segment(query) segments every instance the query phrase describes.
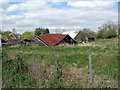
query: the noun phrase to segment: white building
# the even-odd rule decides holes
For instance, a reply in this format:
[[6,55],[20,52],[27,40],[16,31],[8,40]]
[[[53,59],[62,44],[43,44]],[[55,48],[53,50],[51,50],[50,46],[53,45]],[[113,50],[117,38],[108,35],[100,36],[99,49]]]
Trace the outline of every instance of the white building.
[[64,34],[68,34],[70,37],[74,39],[78,33],[77,31],[68,31],[61,33]]

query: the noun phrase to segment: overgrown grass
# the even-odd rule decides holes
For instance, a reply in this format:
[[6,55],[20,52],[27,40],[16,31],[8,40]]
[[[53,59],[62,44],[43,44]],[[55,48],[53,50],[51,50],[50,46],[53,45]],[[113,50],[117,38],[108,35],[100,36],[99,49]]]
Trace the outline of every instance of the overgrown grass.
[[[114,81],[117,83],[108,87],[117,87],[118,66],[118,58],[117,53],[118,49],[117,42],[117,38],[112,38],[114,39],[97,40],[96,42],[92,43],[91,42],[89,46],[81,46],[77,45],[72,47],[61,46],[47,47],[21,47],[7,48],[3,48],[3,52],[4,50],[7,54],[9,58],[14,59],[15,59],[16,55],[18,55],[19,54],[30,70],[33,72],[33,65],[32,58],[34,55],[38,73],[37,76],[42,75],[38,72],[41,70],[44,68],[47,72],[43,74],[45,74],[46,74],[46,80],[42,80],[44,81],[43,83],[38,85],[38,87],[48,87],[46,88],[53,87],[51,88],[56,87],[54,88],[60,87],[73,88],[77,87],[82,88],[89,87],[89,82],[83,82],[80,80],[84,78],[84,74],[89,76],[89,68],[84,72],[82,72],[83,76],[78,76],[80,77],[76,80],[75,78],[72,78],[77,75],[78,72],[75,73],[75,75],[70,74],[70,72],[72,68],[76,68],[76,70],[78,70],[87,66],[89,66],[88,55],[92,53],[93,54],[92,58],[93,62],[93,67],[94,75],[98,75],[99,76],[104,75],[108,78],[105,80]],[[51,72],[55,72],[55,56],[58,55],[59,57],[59,62],[61,66],[62,72],[62,79],[60,79],[67,82],[65,83],[63,82],[55,83],[53,78],[50,78],[49,76]],[[99,85],[95,85],[95,87],[107,87],[107,85],[99,84],[101,81],[97,81]],[[102,83],[105,83],[110,84],[106,81]],[[36,81],[36,83],[39,83],[41,81]],[[13,71],[9,71],[10,74]],[[85,86],[85,84],[88,84],[88,86]],[[71,77],[71,79],[69,78],[68,80],[68,77]],[[4,73],[8,73],[7,71]],[[103,78],[101,77],[100,77],[98,78]],[[87,81],[87,79],[85,80]],[[44,77],[45,75],[43,76]]]

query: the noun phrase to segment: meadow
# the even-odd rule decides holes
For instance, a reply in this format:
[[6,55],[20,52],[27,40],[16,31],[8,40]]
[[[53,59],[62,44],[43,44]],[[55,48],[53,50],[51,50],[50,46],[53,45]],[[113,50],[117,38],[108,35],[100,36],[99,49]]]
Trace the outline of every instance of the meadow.
[[[117,38],[112,38],[114,39],[100,39],[90,43],[84,44],[80,44],[72,46],[64,46],[44,47],[23,47],[23,46],[7,48],[3,47],[2,52],[3,50],[2,61],[2,67],[3,83],[3,87],[20,88],[49,88],[90,88],[89,73],[89,60],[88,58],[89,54],[92,54],[93,74],[93,80],[94,84],[93,88],[117,88],[118,86],[118,42]],[[59,69],[60,70],[56,71],[56,67],[55,60],[56,56],[58,56],[59,65]]]

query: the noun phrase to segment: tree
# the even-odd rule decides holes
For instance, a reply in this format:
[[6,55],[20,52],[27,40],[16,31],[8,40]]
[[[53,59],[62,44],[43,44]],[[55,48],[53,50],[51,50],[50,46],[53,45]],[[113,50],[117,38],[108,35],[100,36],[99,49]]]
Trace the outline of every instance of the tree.
[[97,38],[101,38],[104,39],[106,34],[106,31],[104,30],[99,30],[97,34]]
[[104,37],[108,38],[112,38],[117,36],[117,33],[115,31],[111,30],[110,30],[106,32],[106,36]]
[[15,27],[14,29],[13,27],[12,32],[13,34],[17,34],[16,31]]
[[49,33],[49,29],[47,27],[46,29],[40,28],[36,28],[35,32],[35,36],[38,36],[44,34],[48,34]]
[[98,28],[99,30],[97,36],[99,38],[109,38],[116,37],[118,32],[117,29],[118,31],[118,25],[114,24],[113,21],[108,21],[108,22],[104,24]]
[[29,32],[31,31],[27,31],[23,33],[21,38],[31,40],[34,38],[34,31]]
[[0,28],[0,34],[4,34],[4,33]]

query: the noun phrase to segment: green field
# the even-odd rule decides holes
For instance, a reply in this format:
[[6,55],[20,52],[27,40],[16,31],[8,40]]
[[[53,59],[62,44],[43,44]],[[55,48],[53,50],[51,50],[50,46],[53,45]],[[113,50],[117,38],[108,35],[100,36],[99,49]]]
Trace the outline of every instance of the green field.
[[[7,87],[18,88],[22,87],[23,88],[28,87],[33,88],[31,87],[42,88],[90,88],[89,77],[89,60],[88,58],[89,54],[93,54],[92,58],[93,64],[93,73],[94,79],[93,77],[94,84],[93,88],[117,88],[118,82],[118,43],[117,38],[112,38],[114,39],[103,39],[97,40],[94,42],[83,45],[81,44],[73,46],[64,46],[44,47],[21,47],[3,48],[3,61],[2,59],[3,67],[2,71],[3,79],[3,87]],[[60,64],[58,72],[56,72],[55,55],[59,56],[59,64]],[[21,56],[19,57],[21,58],[17,58],[17,55]],[[34,66],[35,64],[36,68]],[[34,60],[35,62],[32,61]]]

